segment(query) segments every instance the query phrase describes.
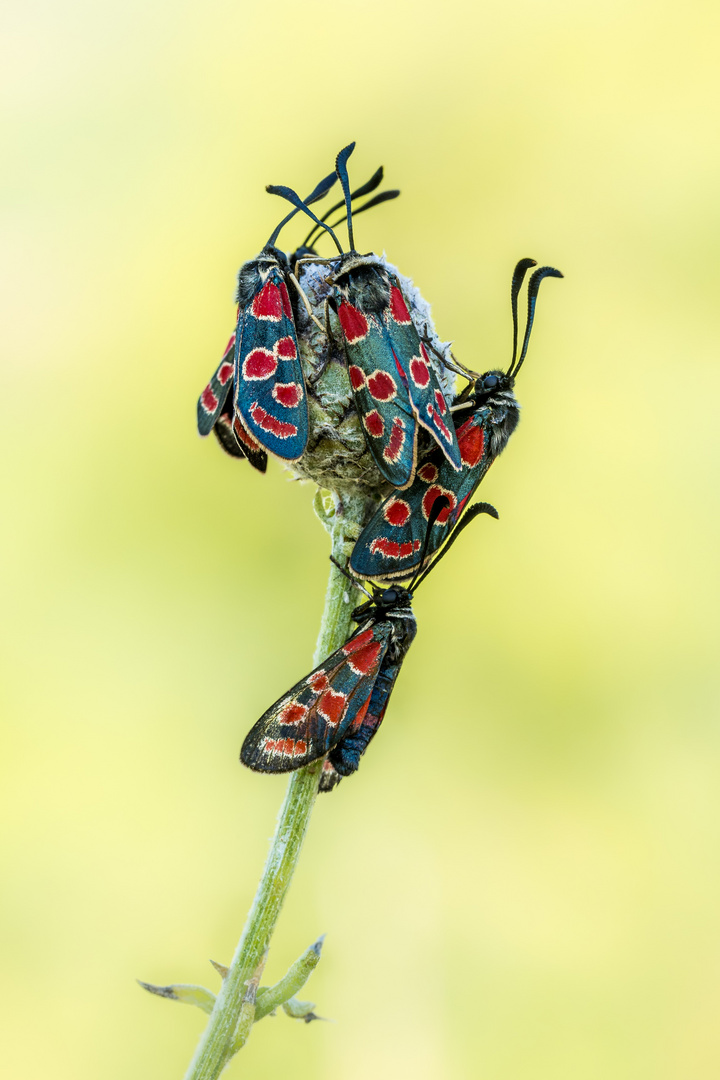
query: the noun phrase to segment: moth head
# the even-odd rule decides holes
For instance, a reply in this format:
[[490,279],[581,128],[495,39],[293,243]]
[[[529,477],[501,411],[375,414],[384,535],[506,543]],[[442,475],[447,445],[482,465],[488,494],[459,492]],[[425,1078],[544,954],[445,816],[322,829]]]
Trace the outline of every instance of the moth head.
[[472,392],[472,397],[476,405],[496,402],[514,400],[514,396],[512,392],[515,378],[500,370],[494,369],[487,372],[474,382]]
[[398,584],[387,588],[377,590],[374,596],[374,603],[381,612],[404,606],[409,604],[411,600],[411,592]]
[[243,307],[251,302],[259,286],[263,285],[273,271],[279,270],[283,273],[289,272],[289,266],[286,255],[274,246],[267,245],[256,258],[248,261],[241,266],[238,272],[235,296],[235,302]]

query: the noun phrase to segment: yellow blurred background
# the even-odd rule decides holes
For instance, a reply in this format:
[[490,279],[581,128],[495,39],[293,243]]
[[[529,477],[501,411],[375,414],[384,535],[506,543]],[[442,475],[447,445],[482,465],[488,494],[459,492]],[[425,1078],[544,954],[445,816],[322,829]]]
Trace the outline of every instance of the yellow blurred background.
[[[474,526],[416,598],[419,628],[382,730],[355,777],[317,805],[307,845],[272,948],[267,975],[273,980],[323,931],[325,956],[306,990],[330,1024],[265,1019],[227,1075],[365,1080],[709,1080],[720,1075],[720,809],[717,656],[718,442],[718,41],[720,10],[715,3],[588,2],[259,4],[13,0],[4,17],[2,479],[3,533],[2,970],[3,1075],[31,1080],[180,1078],[205,1021],[201,1012],[146,996],[133,981],[218,983],[207,959],[230,960],[263,863],[286,780],[250,775],[236,761],[243,735],[261,712],[309,667],[326,583],[328,542],[311,509],[313,488],[290,482],[276,463],[264,478],[195,435],[194,405],[232,329],[234,273],[264,242],[279,217],[267,181],[307,191],[354,138],[353,179],[364,180],[380,162],[403,198],[359,219],[358,247],[385,252],[431,301],[439,333],[473,369],[506,365],[510,353],[509,274],[522,255],[560,267],[566,280],[543,285],[530,355],[518,382],[522,425],[480,491],[502,515]],[[282,237],[288,247],[305,233],[301,224]]]

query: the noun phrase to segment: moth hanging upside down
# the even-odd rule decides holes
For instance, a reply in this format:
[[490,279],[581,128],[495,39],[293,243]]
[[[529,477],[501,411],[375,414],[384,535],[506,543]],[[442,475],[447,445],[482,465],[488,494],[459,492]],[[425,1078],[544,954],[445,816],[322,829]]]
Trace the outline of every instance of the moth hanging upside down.
[[[252,728],[241,747],[241,762],[255,771],[277,773],[293,771],[328,754],[320,781],[320,791],[330,791],[340,780],[358,769],[360,759],[382,722],[399,670],[416,634],[417,623],[411,606],[414,592],[428,574],[429,570],[414,578],[408,587],[375,588],[368,601],[355,609],[351,616],[358,624],[357,630],[344,644],[268,709]],[[481,513],[498,516],[494,508],[479,502],[468,511],[456,527],[444,550],[443,556],[463,527]],[[447,499],[441,496],[431,511],[427,536],[436,517],[446,509]]]
[[[511,302],[513,325],[513,355],[508,371],[492,370],[472,380],[454,401],[451,414],[456,430],[462,468],[456,471],[437,447],[431,447],[421,456],[414,481],[407,490],[387,497],[365,527],[354,547],[349,567],[357,577],[386,580],[406,577],[430,559],[447,538],[493,462],[505,447],[519,420],[519,407],[513,391],[517,374],[526,357],[540,284],[547,277],[563,277],[559,270],[546,266],[535,271],[529,280],[527,321],[522,348],[518,358],[518,296],[527,271],[536,263],[531,259],[522,259],[516,266],[512,277]],[[430,529],[428,524],[431,510],[439,496],[445,496],[448,504]]]

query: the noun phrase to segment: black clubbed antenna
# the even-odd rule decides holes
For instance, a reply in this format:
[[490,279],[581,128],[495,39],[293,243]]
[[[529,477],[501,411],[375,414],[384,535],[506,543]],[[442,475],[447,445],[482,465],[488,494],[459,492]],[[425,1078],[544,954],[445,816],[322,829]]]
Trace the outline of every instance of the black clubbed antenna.
[[[337,180],[337,174],[333,173],[324,178],[304,201],[306,206],[324,197]],[[272,234],[266,246],[274,246],[281,230],[299,211],[299,206],[285,217],[276,228]]]
[[[266,189],[268,193],[282,197],[293,204],[297,209],[285,218],[273,233],[268,243],[274,244],[281,228],[300,210],[307,214],[317,224],[330,234],[340,253],[343,254],[343,250],[332,228],[320,220],[307,206],[307,201],[313,201],[312,199],[303,201],[294,190],[283,185],[267,185]],[[316,198],[322,197],[316,194]]]
[[511,285],[511,303],[513,326],[513,350],[511,363],[507,373],[509,377],[511,373],[517,356],[518,334],[518,297],[525,277],[528,270],[532,267],[537,265],[536,260],[529,258],[524,258],[519,261],[516,266],[513,273]]
[[[377,195],[357,209],[353,209],[353,219],[359,214],[384,202],[397,198],[401,193],[399,189],[390,189]],[[341,218],[337,221],[332,223],[333,229],[345,219]]]
[[[360,187],[351,193],[351,201],[370,193],[376,189],[382,181],[384,175],[384,171],[381,165],[369,180]],[[344,197],[342,200],[334,205],[324,214],[320,220],[324,222],[335,212],[345,205]],[[306,247],[310,245],[311,239],[318,230],[318,226],[315,224],[306,238],[302,246]],[[335,181],[337,178],[337,171],[333,175]]]
[[[463,529],[480,514],[487,514],[497,520],[499,515],[496,509],[489,503],[482,502],[474,505],[468,509],[460,519],[439,555],[422,574],[422,559],[417,576],[417,580],[412,583],[415,589],[421,584],[438,563],[447,553]],[[448,501],[446,496],[439,496],[434,502],[429,521],[433,518],[435,509],[441,500]],[[439,516],[440,509],[435,517]],[[428,528],[428,538],[430,530]]]
[[354,252],[355,248],[352,224],[351,198],[347,168],[347,162],[355,148],[355,142],[352,142],[338,153],[336,160],[336,173],[340,180],[345,197],[348,234],[350,251]]
[[[320,199],[324,199],[326,194],[335,183],[338,177],[338,173],[329,173],[310,193],[307,199],[302,200],[306,207]],[[281,230],[285,228],[290,218],[294,218],[296,214],[300,211],[299,205],[296,210],[291,211],[280,223],[272,234],[267,246],[272,246],[279,237]]]
[[542,280],[547,277],[563,278],[562,273],[553,267],[543,266],[533,273],[528,284],[528,303],[526,327],[521,354],[515,366],[515,349],[512,363],[507,373],[509,378],[515,378],[526,356],[533,324],[538,291]]

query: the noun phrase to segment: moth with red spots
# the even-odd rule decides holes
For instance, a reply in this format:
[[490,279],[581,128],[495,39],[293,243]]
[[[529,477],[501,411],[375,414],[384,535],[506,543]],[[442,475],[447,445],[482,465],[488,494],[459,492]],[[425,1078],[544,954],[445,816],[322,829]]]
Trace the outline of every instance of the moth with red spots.
[[[412,486],[401,495],[393,494],[382,503],[355,543],[349,566],[358,577],[389,580],[408,576],[430,559],[449,535],[492,463],[505,447],[519,420],[519,407],[513,391],[516,376],[526,356],[540,283],[546,277],[562,277],[560,272],[550,267],[542,267],[533,273],[528,284],[528,315],[522,351],[517,359],[518,322],[517,303],[519,292],[528,269],[536,264],[534,260],[524,259],[517,264],[512,278],[511,299],[514,333],[513,356],[508,372],[492,370],[474,380],[454,402],[452,416],[456,429],[462,467],[457,473],[435,447],[422,457]],[[447,503],[428,533],[430,512],[439,496],[445,496]],[[421,558],[421,549],[426,533],[429,537]]]
[[335,166],[345,195],[350,251],[342,256],[329,278],[334,290],[333,304],[341,327],[351,385],[370,448],[382,475],[399,489],[412,484],[416,466],[418,427],[428,430],[452,470],[461,469],[460,454],[447,403],[424,343],[420,340],[398,281],[375,255],[361,255],[355,250],[347,168],[347,161],[354,149],[354,142],[339,153]]
[[[267,466],[267,450],[288,461],[301,457],[307,443],[308,419],[305,383],[299,358],[297,334],[288,285],[292,277],[291,268],[298,258],[315,255],[313,249],[307,246],[318,227],[318,220],[306,207],[323,197],[338,179],[334,171],[303,201],[292,192],[295,209],[282,220],[257,258],[245,263],[239,271],[236,301],[238,305],[237,328],[229,341],[217,370],[199,398],[197,411],[199,433],[204,436],[213,430],[225,451],[236,457],[246,457],[255,468],[264,473]],[[316,222],[303,247],[289,257],[275,247],[280,231],[302,209]],[[374,191],[384,178],[381,166],[366,183],[351,194],[353,200]],[[399,195],[399,190],[390,190],[379,194],[354,211],[360,213]],[[346,203],[344,198],[325,214],[319,223],[325,229],[324,220]],[[287,193],[291,189],[268,186],[270,193]]]
[[[332,228],[316,217],[316,224],[329,233],[340,252],[340,257],[321,261],[330,263],[333,268],[327,279],[332,288],[330,303],[338,318],[352,391],[370,449],[381,473],[394,487],[402,489],[412,483],[416,466],[418,431],[421,426],[430,433],[454,470],[462,468],[457,440],[443,391],[425,345],[419,338],[398,280],[375,254],[362,255],[355,251],[347,161],[355,147],[353,142],[338,154],[335,167],[344,191],[350,251],[344,252]],[[273,188],[274,193],[280,194],[314,217],[289,189]]]
[[[331,790],[341,778],[357,770],[360,759],[382,722],[399,670],[416,634],[416,620],[412,610],[413,594],[426,575],[422,574],[407,587],[375,588],[368,601],[355,609],[351,616],[358,624],[356,631],[344,644],[268,709],[252,728],[241,747],[241,762],[258,772],[281,773],[295,770],[328,754],[320,780],[320,791]],[[467,523],[480,513],[498,514],[489,504],[476,504],[463,518],[454,531],[453,540]],[[428,537],[434,518],[445,508],[445,499],[439,498],[431,513],[427,533]]]
[[[297,333],[288,288],[291,270],[287,256],[275,246],[281,230],[298,212],[296,208],[280,222],[257,257],[243,264],[238,273],[236,300],[238,306],[237,325],[216,372],[199,398],[197,410],[198,430],[204,437],[220,423],[224,430],[218,436],[224,448],[235,456],[247,456],[254,465],[264,471],[267,450],[287,461],[297,460],[306,448],[308,433],[308,414],[306,392],[298,351]],[[323,179],[304,202],[312,203],[326,195],[338,177],[333,173]],[[229,397],[232,404],[232,411],[225,408]]]

